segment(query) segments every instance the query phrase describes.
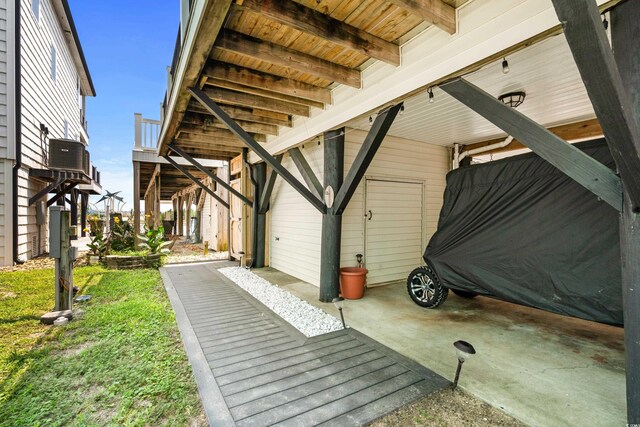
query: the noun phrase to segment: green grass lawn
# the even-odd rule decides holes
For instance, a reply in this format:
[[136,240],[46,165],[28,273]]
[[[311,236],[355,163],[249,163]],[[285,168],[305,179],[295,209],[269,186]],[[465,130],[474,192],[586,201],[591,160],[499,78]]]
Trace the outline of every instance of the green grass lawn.
[[74,426],[107,425],[153,426],[160,425],[198,425],[206,423],[191,370],[182,345],[172,309],[164,291],[159,274],[154,270],[112,271],[97,267],[82,267],[74,270],[75,285],[80,287],[81,293],[93,295],[90,301],[75,305],[84,311],[81,317],[65,327],[44,326],[39,323],[39,316],[53,307],[53,270],[41,270],[0,273],[0,426]]

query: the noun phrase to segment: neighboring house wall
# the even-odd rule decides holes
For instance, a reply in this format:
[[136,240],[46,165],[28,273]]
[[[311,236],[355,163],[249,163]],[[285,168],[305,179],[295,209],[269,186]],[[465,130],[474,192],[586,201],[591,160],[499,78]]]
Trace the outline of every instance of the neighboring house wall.
[[13,212],[12,207],[13,185],[13,168],[15,156],[15,75],[15,18],[14,3],[9,0],[0,0],[0,266],[12,265],[13,261]]
[[[270,227],[270,257],[271,267],[318,286],[320,274],[321,214],[297,193],[294,189],[279,178],[276,182],[271,200],[272,204]],[[366,173],[365,177],[404,179],[425,182],[423,241],[425,245],[436,229],[445,186],[445,176],[449,169],[449,156],[447,148],[388,136],[383,143]],[[341,261],[341,266],[354,266],[356,253],[364,253],[366,258],[364,236],[364,179],[362,180],[343,215]],[[364,131],[347,129],[345,140],[345,177],[366,135]],[[323,146],[316,143],[306,144],[302,152],[321,182],[323,181]],[[285,156],[283,163],[295,176],[302,180],[289,156]]]
[[[48,142],[40,135],[40,123],[49,129],[49,138],[67,138],[86,141],[86,135],[81,125],[81,110],[82,100],[79,88],[79,76],[64,35],[50,0],[40,0],[37,16],[32,9],[32,0],[21,0],[21,13],[22,139],[22,160],[23,166],[19,174],[19,242],[19,258],[28,259],[47,250],[47,233],[46,226],[36,226],[36,210],[34,205],[28,206],[28,199],[44,187],[45,183],[29,177],[29,168],[46,168],[46,154],[48,150]],[[40,242],[34,248],[33,241]],[[51,65],[54,58],[56,65]]]

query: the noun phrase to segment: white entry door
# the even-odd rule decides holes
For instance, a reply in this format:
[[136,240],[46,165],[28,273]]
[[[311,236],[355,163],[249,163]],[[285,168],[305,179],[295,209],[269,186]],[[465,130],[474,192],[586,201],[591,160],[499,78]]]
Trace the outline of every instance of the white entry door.
[[422,264],[422,255],[424,251],[422,236],[423,232],[423,183],[405,182],[366,179],[365,214],[365,255],[366,267],[369,271],[367,279],[368,286],[405,279],[412,270]]

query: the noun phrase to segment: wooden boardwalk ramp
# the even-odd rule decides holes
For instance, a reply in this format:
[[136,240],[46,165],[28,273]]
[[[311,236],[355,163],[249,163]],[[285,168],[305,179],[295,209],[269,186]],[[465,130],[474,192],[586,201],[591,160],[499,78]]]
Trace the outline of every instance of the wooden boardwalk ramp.
[[196,379],[209,422],[213,426],[301,426],[324,425],[346,426],[366,424],[412,401],[447,386],[449,381],[351,328],[311,338],[306,337],[216,270],[228,263],[208,263],[164,267],[161,272]]

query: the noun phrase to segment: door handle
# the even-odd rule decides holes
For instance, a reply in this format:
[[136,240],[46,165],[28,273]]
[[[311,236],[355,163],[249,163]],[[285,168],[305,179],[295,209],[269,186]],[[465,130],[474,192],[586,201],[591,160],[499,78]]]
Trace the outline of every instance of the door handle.
[[369,222],[371,220],[373,215],[371,210],[368,210],[368,218]]

